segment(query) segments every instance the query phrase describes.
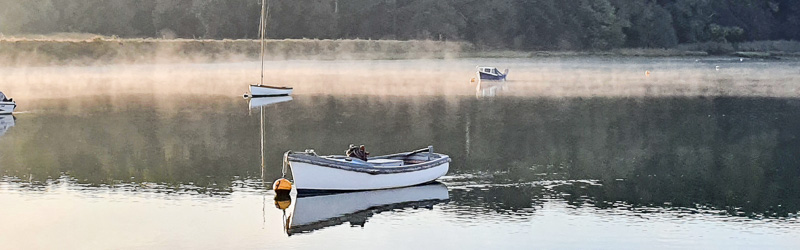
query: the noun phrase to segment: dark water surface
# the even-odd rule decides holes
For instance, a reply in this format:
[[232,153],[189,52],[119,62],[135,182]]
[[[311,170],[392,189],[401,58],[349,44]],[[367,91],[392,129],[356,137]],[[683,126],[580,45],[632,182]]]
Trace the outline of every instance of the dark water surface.
[[[795,248],[800,245],[797,214],[800,209],[800,99],[757,97],[522,97],[428,96],[296,95],[293,100],[264,106],[266,184],[280,177],[281,157],[285,151],[312,148],[321,154],[342,154],[349,144],[364,144],[374,156],[432,146],[436,151],[452,156],[451,171],[435,185],[401,190],[294,199],[287,203],[262,186],[259,130],[260,108],[250,109],[248,102],[236,97],[123,95],[44,100],[17,115],[0,139],[0,243],[13,249],[32,248],[204,248],[365,248],[374,249],[445,248],[631,248]],[[287,212],[308,224],[284,230]],[[290,205],[286,212],[276,207]]]

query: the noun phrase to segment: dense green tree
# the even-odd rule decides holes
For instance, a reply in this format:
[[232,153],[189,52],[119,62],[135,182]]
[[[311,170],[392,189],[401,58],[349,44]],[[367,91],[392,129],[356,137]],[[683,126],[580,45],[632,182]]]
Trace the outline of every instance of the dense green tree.
[[774,2],[770,1],[769,3],[773,10],[778,21],[778,26],[774,31],[772,39],[785,39],[800,40],[800,4],[795,0],[779,0]]
[[257,36],[261,9],[259,2],[248,0],[194,0],[190,11],[194,12],[202,27],[204,38],[253,38]]
[[458,16],[466,21],[466,27],[462,33],[464,38],[482,46],[497,47],[510,44],[513,48],[518,49],[522,47],[525,38],[520,33],[519,23],[517,20],[519,3],[515,0],[489,0],[485,1],[477,0],[463,0],[459,1],[454,1]]
[[332,0],[299,0],[297,1],[268,1],[270,6],[267,30],[267,36],[271,38],[334,38],[336,24],[335,15],[335,2]]
[[561,10],[572,8],[571,1],[530,0],[530,1],[520,1],[518,6],[519,14],[517,19],[520,24],[519,35],[515,38],[521,41],[522,47],[526,49],[580,49],[579,35],[571,30],[581,25],[574,16]]
[[678,42],[671,15],[666,9],[659,5],[654,1],[643,1],[615,0],[611,2],[619,10],[618,15],[624,21],[623,30],[627,38],[625,44],[628,47],[663,48],[667,48],[675,46]]
[[709,0],[676,0],[666,5],[672,15],[675,26],[675,30],[677,34],[679,42],[686,43],[707,41],[710,40],[710,36],[707,31],[709,23],[712,23],[713,13],[714,13]]
[[193,0],[156,0],[152,15],[153,23],[156,34],[160,37],[172,38],[177,37],[190,38],[199,34],[202,34],[202,27],[198,18],[191,12],[185,10],[191,9]]
[[339,31],[339,37],[348,38],[387,39],[397,39],[397,18],[398,0],[383,0],[379,1],[373,0],[337,0],[334,5],[337,24]]
[[[777,22],[773,16],[773,9],[771,6],[775,7],[774,2],[762,0],[713,0],[712,5],[714,8],[714,23],[719,25],[727,40],[765,40],[770,39],[773,32],[773,27],[776,27]],[[713,35],[715,40],[719,40],[719,32]],[[741,29],[741,34],[736,36],[739,32]]]
[[625,40],[625,36],[622,31],[623,23],[616,14],[616,10],[608,0],[580,0],[576,18],[580,19],[581,27],[585,28],[582,32],[583,48],[594,49],[608,49],[618,47],[623,44]]
[[408,39],[460,39],[460,35],[466,24],[466,18],[459,14],[458,10],[448,1],[430,0],[412,0],[405,3],[397,9],[397,18],[398,32],[400,37]]

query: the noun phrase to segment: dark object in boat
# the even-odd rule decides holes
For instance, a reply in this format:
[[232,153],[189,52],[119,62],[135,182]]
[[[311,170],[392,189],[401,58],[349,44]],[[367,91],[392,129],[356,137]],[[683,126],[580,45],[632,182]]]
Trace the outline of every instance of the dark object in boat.
[[370,153],[365,151],[365,146],[363,145],[357,146],[359,147],[352,145],[354,144],[350,144],[348,149],[345,154],[346,156],[360,159],[367,162],[367,158],[369,154]]

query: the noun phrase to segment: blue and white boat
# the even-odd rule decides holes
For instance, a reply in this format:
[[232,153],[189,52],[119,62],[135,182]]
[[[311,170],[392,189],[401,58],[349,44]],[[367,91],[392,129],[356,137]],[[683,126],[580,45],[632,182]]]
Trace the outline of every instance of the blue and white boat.
[[9,114],[13,113],[13,112],[16,107],[16,103],[11,99],[6,96],[1,92],[0,93],[0,114]]
[[479,66],[478,69],[478,73],[480,81],[481,80],[505,81],[508,73],[508,69],[505,69],[505,71],[501,73],[497,68],[493,67],[483,67]]

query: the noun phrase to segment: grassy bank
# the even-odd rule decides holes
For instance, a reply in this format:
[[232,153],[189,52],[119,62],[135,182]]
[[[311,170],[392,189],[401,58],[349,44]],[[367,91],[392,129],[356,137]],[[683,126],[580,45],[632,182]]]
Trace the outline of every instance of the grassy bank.
[[[158,63],[181,62],[223,62],[251,60],[258,60],[259,56],[260,44],[258,40],[203,40],[181,39],[123,39],[104,37],[83,40],[71,39],[52,39],[6,38],[0,39],[0,65],[48,65],[114,63]],[[288,59],[307,60],[374,59],[446,58],[455,56],[470,45],[459,42],[417,41],[365,40],[327,40],[296,39],[292,40],[268,40],[266,44],[265,60],[283,60]]]
[[[604,56],[639,57],[673,57],[721,55],[767,59],[778,59],[788,57],[800,57],[800,42],[790,41],[763,41],[734,44],[724,43],[711,43],[683,44],[673,49],[618,49],[607,51],[532,51],[482,50],[466,42],[453,42],[422,40],[405,41],[385,40],[332,40],[293,39],[289,40],[267,40],[265,60],[354,60],[462,58],[514,58],[547,57]],[[134,63],[213,62],[235,62],[259,59],[260,44],[258,40],[206,40],[184,39],[122,39],[114,37],[91,36],[91,34],[69,34],[54,36],[0,37],[0,66],[31,65],[77,65]]]

